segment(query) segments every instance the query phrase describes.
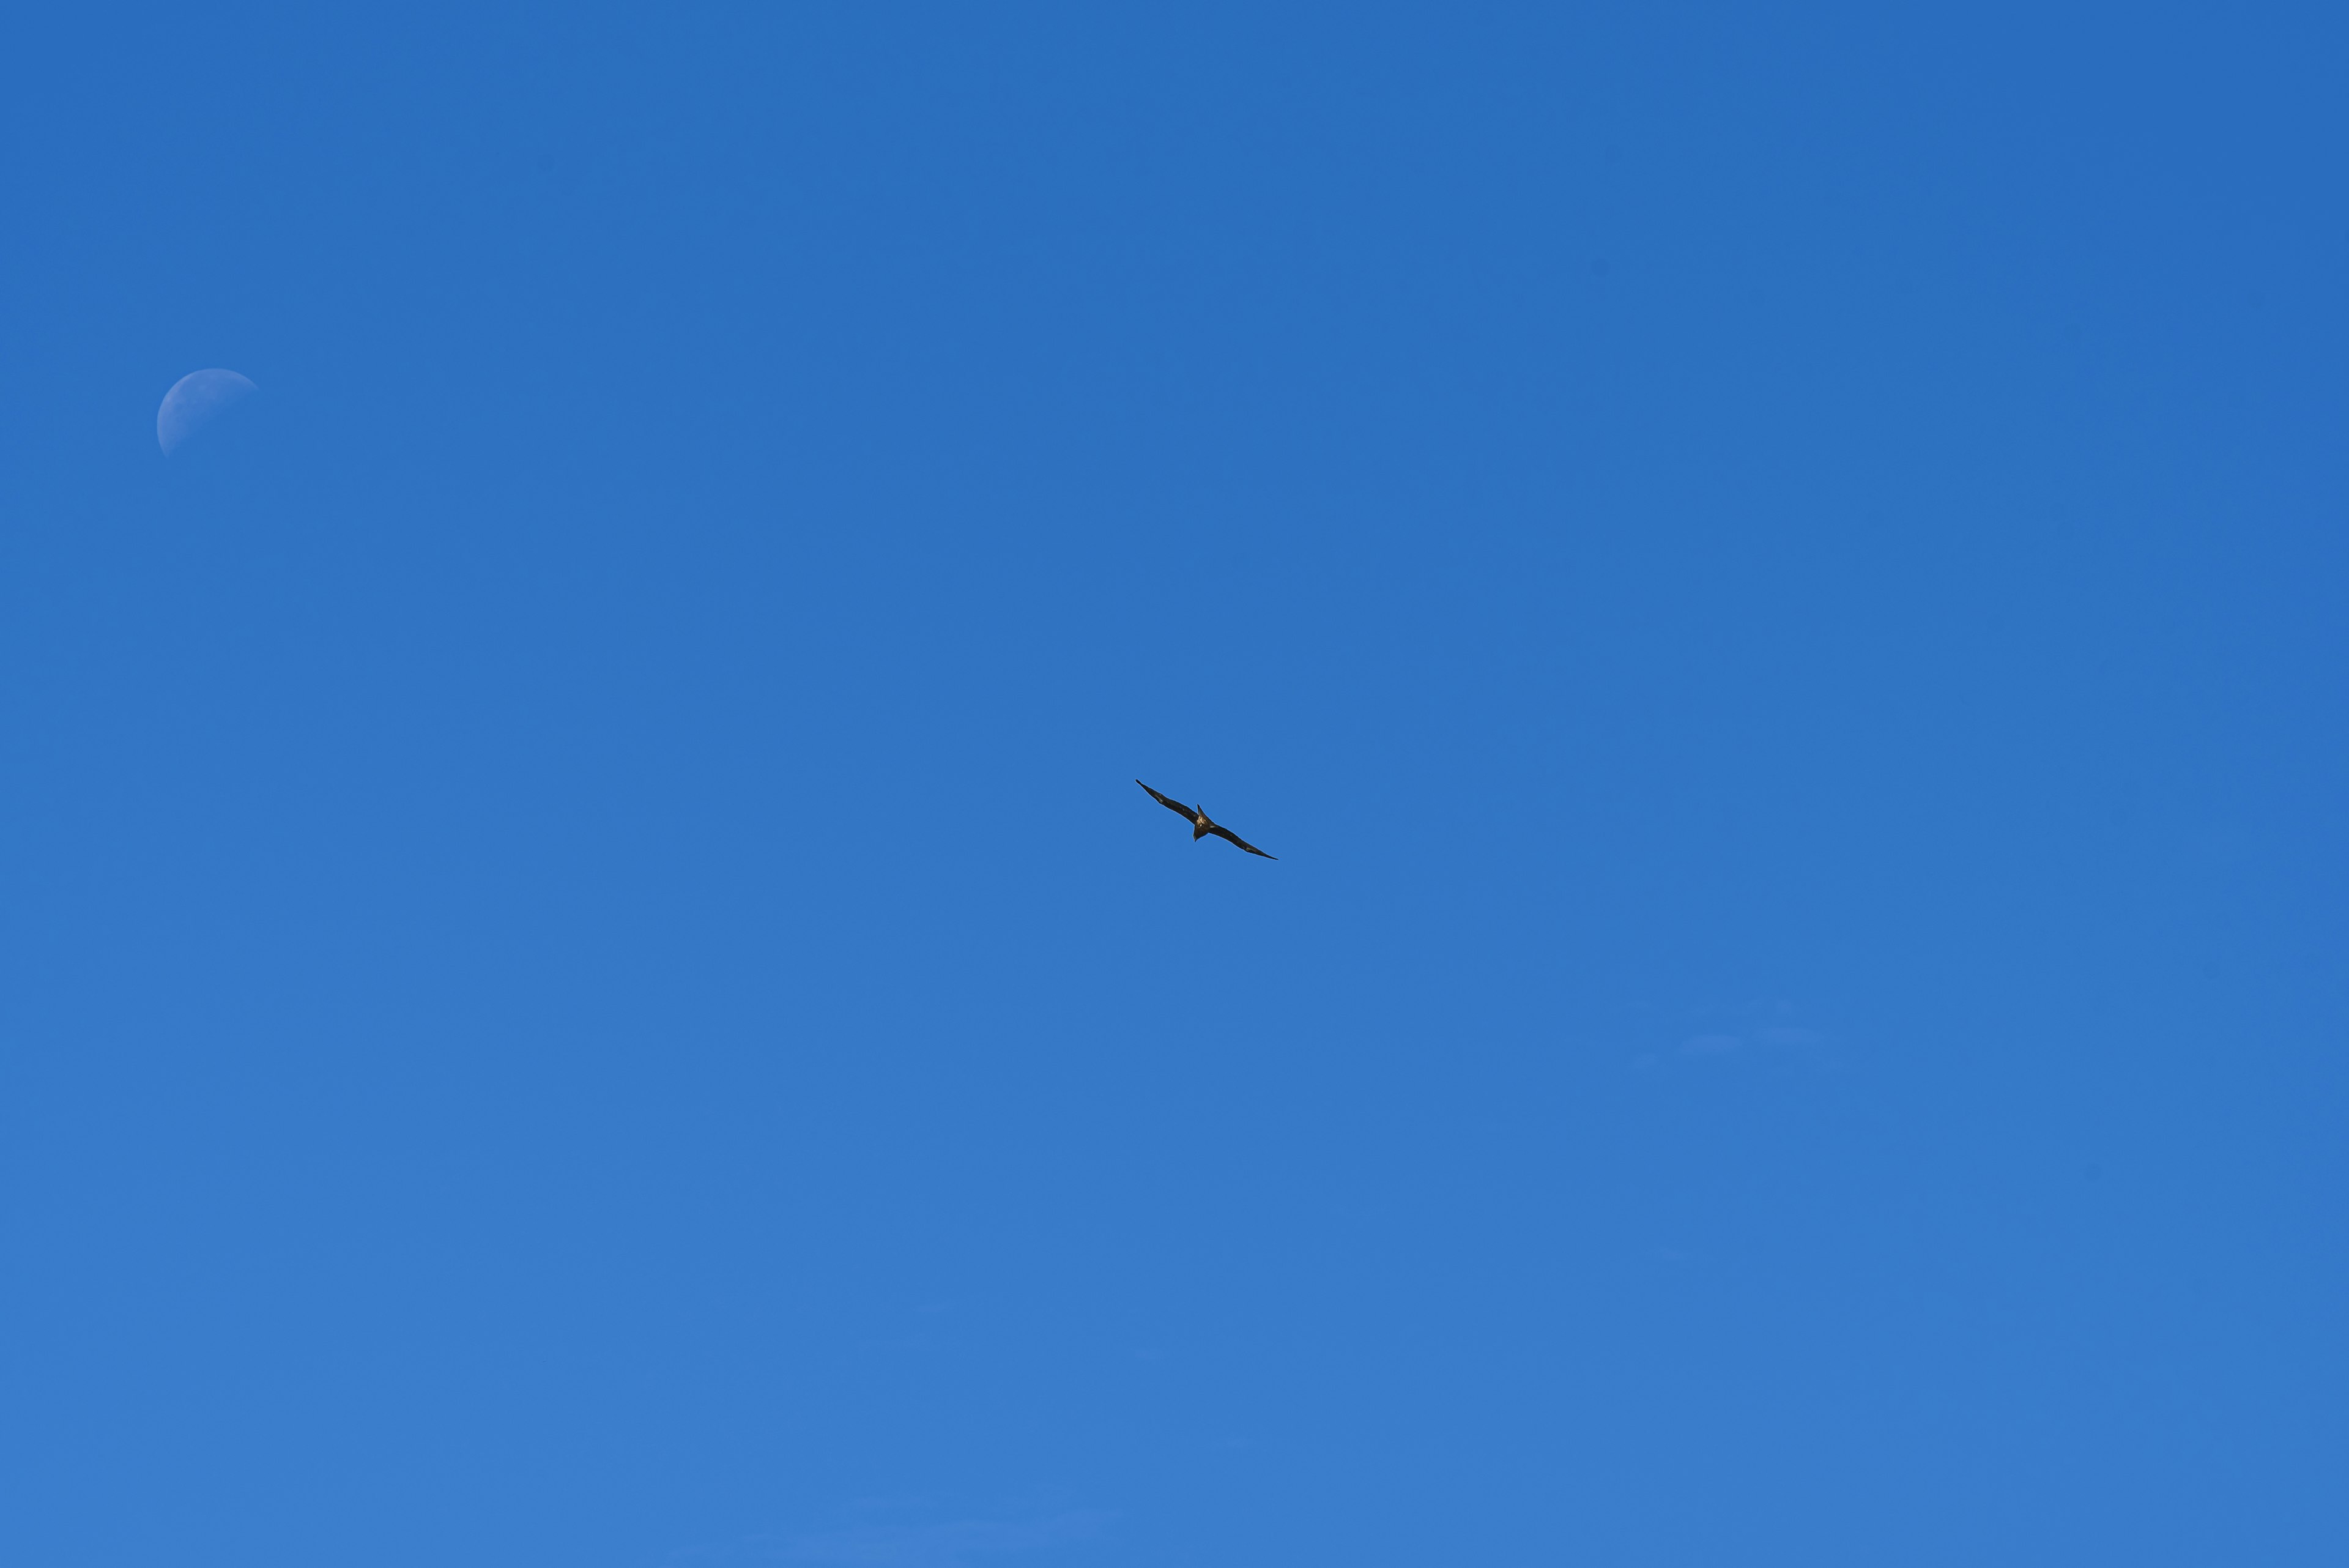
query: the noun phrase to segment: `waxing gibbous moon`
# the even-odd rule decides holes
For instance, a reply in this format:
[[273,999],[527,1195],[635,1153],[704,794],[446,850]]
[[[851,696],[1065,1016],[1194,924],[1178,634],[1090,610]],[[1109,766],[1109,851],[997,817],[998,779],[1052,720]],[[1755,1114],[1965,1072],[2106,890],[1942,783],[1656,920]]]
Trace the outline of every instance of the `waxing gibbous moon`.
[[239,373],[222,369],[207,369],[192,372],[176,382],[163,399],[157,413],[157,436],[160,448],[167,456],[192,434],[229,407],[256,390],[254,383]]

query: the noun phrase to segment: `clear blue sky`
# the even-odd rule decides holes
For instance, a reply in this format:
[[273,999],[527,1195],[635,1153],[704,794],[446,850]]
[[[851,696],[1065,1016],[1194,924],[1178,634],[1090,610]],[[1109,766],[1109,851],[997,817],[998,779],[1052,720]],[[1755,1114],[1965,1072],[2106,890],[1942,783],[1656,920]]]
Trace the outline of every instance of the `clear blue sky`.
[[[2337,1564],[2349,1559],[2349,24],[2337,5],[972,6],[844,4],[782,8],[42,6],[0,54],[0,1561],[39,1568],[1147,1568]],[[153,419],[178,377],[216,365],[262,390],[165,459]],[[1193,843],[1137,774],[1281,857]]]

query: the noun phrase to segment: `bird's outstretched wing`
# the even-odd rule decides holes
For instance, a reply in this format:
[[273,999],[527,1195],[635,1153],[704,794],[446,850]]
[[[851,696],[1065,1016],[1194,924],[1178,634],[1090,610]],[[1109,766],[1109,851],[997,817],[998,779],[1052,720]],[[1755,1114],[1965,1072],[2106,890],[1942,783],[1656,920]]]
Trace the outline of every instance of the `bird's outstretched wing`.
[[1223,826],[1211,822],[1206,825],[1206,831],[1228,841],[1248,853],[1267,858],[1279,858],[1262,851]]
[[1136,783],[1163,805],[1185,816],[1187,821],[1195,821],[1197,814],[1194,809],[1168,797],[1136,779]]

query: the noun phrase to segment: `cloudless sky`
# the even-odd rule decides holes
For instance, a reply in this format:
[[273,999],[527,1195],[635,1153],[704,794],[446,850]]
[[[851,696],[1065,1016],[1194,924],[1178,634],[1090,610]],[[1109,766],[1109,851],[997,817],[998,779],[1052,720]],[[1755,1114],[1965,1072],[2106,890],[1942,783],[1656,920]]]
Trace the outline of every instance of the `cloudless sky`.
[[[2348,1559],[2348,739],[2349,16],[2334,5],[918,5],[750,7],[46,5],[13,20],[0,86],[0,1561],[40,1568],[746,1568],[2336,1564]],[[165,459],[153,419],[176,379],[217,365],[261,389]],[[1137,775],[1281,857],[1192,841]]]

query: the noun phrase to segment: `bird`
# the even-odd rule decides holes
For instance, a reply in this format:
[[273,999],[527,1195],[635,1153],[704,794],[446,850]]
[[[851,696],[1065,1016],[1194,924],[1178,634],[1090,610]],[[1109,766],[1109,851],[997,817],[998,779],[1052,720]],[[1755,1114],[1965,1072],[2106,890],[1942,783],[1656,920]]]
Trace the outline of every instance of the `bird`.
[[1247,853],[1271,859],[1279,858],[1261,850],[1212,820],[1201,807],[1187,806],[1160,793],[1136,778],[1136,783],[1161,805],[1184,816],[1192,823],[1194,841],[1211,834],[1224,838]]

